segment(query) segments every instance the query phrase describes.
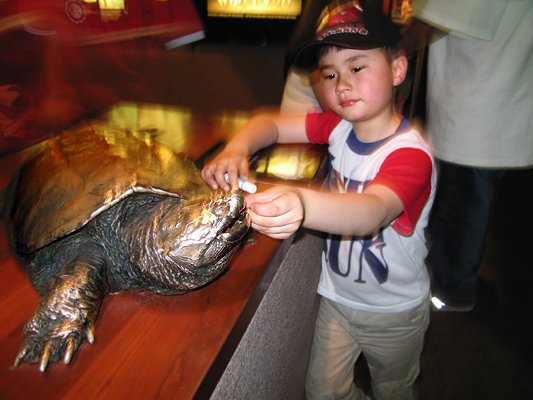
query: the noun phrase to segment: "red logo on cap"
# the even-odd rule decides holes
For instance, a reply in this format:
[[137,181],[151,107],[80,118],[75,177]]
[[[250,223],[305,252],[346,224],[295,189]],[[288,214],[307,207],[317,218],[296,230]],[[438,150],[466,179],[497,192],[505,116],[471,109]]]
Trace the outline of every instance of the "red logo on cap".
[[332,4],[324,10],[322,18],[320,18],[320,23],[316,32],[320,32],[326,29],[337,25],[344,24],[354,25],[361,17],[363,10],[357,1],[340,4]]

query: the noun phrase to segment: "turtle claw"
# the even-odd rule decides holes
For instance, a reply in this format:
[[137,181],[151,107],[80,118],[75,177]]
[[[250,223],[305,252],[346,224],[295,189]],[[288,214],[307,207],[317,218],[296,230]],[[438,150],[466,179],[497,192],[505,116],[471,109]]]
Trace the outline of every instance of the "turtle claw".
[[43,353],[40,362],[40,368],[39,366],[40,371],[44,373],[49,363],[50,358],[51,354],[51,344],[49,343],[48,342],[43,351]]
[[70,338],[66,347],[64,358],[64,362],[65,364],[69,364],[77,347],[75,342],[74,338]]
[[91,345],[94,345],[95,341],[94,325],[90,324],[92,325],[87,326],[85,330],[86,337],[88,341]]
[[16,367],[23,361],[30,348],[30,344],[28,343],[24,345],[23,346],[19,352],[15,360],[14,365]]

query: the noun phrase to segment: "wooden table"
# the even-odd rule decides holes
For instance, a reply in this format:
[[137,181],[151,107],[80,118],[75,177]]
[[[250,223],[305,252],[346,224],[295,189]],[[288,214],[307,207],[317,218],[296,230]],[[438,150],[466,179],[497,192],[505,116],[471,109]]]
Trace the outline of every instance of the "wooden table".
[[[231,352],[237,345],[243,330],[263,289],[257,290],[262,278],[271,264],[280,261],[275,255],[281,243],[252,231],[247,235],[240,250],[233,258],[225,274],[207,286],[182,296],[162,296],[143,291],[126,291],[105,296],[95,328],[96,340],[92,347],[85,339],[68,366],[60,362],[50,364],[45,373],[40,372],[37,365],[23,363],[16,368],[12,367],[23,339],[23,325],[33,313],[40,299],[18,261],[8,250],[3,222],[0,226],[0,342],[0,399],[192,399],[203,384],[202,394],[209,390],[210,385],[206,383],[206,376],[214,383],[225,365],[216,365],[231,356]],[[149,128],[146,121],[154,121],[147,110],[155,111],[163,120],[157,128],[179,125],[176,113],[185,112],[180,128],[183,132],[174,136],[175,142],[171,145],[179,152],[187,152],[192,159],[197,159],[215,144],[227,139],[246,119],[246,115],[221,115],[214,118],[197,120],[188,110],[163,108],[153,105],[123,105],[100,117],[121,124],[135,124],[143,128]],[[0,159],[0,190],[7,184],[10,176],[26,155],[22,153]],[[259,190],[269,184],[258,182]]]

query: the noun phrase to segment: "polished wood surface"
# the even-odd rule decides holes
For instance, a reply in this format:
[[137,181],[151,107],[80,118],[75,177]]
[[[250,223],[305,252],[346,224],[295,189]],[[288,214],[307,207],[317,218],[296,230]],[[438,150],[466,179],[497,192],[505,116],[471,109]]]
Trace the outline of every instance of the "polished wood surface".
[[60,362],[51,364],[45,373],[40,372],[37,365],[20,364],[16,369],[12,366],[23,339],[23,324],[33,313],[40,298],[33,288],[17,260],[10,255],[6,247],[5,234],[2,227],[0,267],[3,275],[0,285],[0,399],[52,399],[131,398],[187,399],[192,397],[225,341],[265,270],[279,243],[264,236],[252,234],[250,238],[258,240],[244,245],[234,258],[224,275],[206,287],[182,296],[160,296],[144,291],[122,292],[106,296],[96,323],[96,343],[92,346],[84,341],[68,366]]
[[[105,296],[95,327],[96,341],[92,347],[85,339],[68,366],[61,362],[51,363],[45,373],[41,373],[37,365],[22,364],[14,369],[13,364],[23,340],[23,325],[34,312],[40,297],[33,288],[20,263],[9,250],[3,223],[0,225],[0,268],[2,276],[0,280],[0,399],[100,399],[104,398],[123,399],[191,399],[214,364],[221,349],[230,339],[238,342],[239,338],[230,338],[238,320],[251,298],[281,242],[250,231],[224,274],[208,286],[181,296],[162,296],[143,291],[126,291]],[[223,115],[208,121],[186,117],[181,123],[186,134],[174,135],[174,148],[195,159],[232,133],[241,122],[239,117],[230,121]],[[11,175],[27,153],[23,152],[0,159],[0,190],[6,186]],[[150,128],[141,124],[138,109],[126,123],[134,121],[137,127]],[[101,116],[104,120],[117,111],[113,109],[111,113]],[[178,123],[167,114],[170,124]]]

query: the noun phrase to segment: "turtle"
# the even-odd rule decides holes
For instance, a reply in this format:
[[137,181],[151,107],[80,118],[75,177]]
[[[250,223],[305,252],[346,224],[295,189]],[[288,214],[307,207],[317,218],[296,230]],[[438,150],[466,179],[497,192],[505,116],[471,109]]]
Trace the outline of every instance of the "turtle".
[[57,134],[39,144],[37,150],[28,157],[9,183],[4,196],[4,216],[10,249],[17,255],[34,287],[42,297],[33,316],[24,325],[24,339],[14,365],[24,362],[36,364],[44,373],[49,363],[62,360],[68,364],[84,338],[94,344],[94,326],[103,297],[108,293],[139,289],[163,295],[180,295],[201,287],[212,281],[224,271],[250,226],[243,195],[239,189],[213,191],[204,181],[194,163],[157,140],[153,132],[119,128],[92,121],[85,121],[80,125]]

